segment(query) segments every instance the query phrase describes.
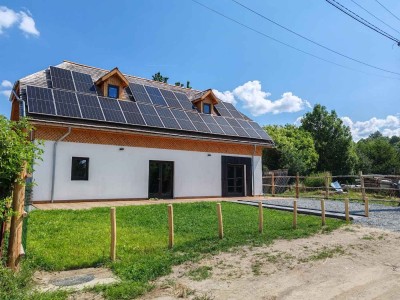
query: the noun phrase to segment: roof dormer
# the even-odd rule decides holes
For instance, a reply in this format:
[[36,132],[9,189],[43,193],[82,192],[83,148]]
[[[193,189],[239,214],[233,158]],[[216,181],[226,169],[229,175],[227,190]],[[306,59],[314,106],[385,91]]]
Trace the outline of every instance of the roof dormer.
[[216,113],[214,109],[214,106],[218,104],[219,102],[218,98],[214,94],[211,89],[208,89],[195,95],[193,100],[192,101],[192,102],[196,107],[199,112],[207,114],[211,114],[216,115]]
[[102,92],[103,96],[117,99],[126,99],[125,92],[124,94],[124,89],[129,86],[129,82],[125,77],[119,70],[118,68],[115,68],[101,77],[94,83],[98,86]]

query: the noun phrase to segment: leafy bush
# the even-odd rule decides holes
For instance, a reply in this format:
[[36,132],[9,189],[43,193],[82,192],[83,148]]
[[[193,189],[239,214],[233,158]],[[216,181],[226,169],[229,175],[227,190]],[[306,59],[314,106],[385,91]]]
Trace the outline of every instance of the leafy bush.
[[[305,178],[303,182],[303,184],[307,187],[325,187],[325,174],[324,172],[320,172],[320,173],[311,174],[310,176]],[[328,176],[328,185],[329,183],[329,186],[332,181],[332,177],[330,173]]]

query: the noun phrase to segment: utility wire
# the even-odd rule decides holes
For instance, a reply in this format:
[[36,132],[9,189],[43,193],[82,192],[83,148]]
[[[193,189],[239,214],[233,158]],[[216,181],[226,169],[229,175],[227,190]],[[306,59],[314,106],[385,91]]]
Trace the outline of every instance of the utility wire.
[[382,35],[393,41],[395,41],[400,47],[400,40],[392,36],[386,32],[382,30],[376,26],[372,24],[363,18],[347,8],[335,0],[326,0],[326,2],[327,2],[341,11],[355,20]]
[[[324,58],[318,56],[286,43],[279,40],[262,32],[236,20],[214,9],[196,0],[191,1],[213,12],[218,15],[254,32],[264,37],[274,41],[280,44],[297,51],[315,58],[322,61],[350,70],[368,75],[370,75],[382,77],[392,79],[400,80],[400,78],[385,76],[383,75],[373,74],[356,69],[340,64]],[[385,71],[393,74],[400,75],[400,73],[389,71]]]
[[399,75],[400,73],[395,72],[378,67],[362,61],[351,57],[342,53],[339,52],[319,43],[312,40],[278,23],[250,8],[246,6],[240,2],[236,0],[230,0],[233,2],[247,10],[274,24],[280,27],[281,28],[286,30],[297,36],[310,42],[331,52],[356,62],[378,70],[394,74]]
[[374,0],[382,7],[394,17],[398,20],[400,21],[400,18],[395,15],[387,8],[381,3],[377,0]]
[[373,17],[393,30],[400,34],[400,31],[397,30],[385,22],[381,19],[376,16],[362,6],[360,4],[353,0],[349,0],[366,12]]

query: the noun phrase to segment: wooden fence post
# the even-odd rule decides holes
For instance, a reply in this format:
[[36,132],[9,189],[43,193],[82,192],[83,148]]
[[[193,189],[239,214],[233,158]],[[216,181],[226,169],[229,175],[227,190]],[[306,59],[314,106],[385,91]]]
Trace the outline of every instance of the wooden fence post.
[[296,191],[295,191],[296,193],[296,197],[298,200],[299,196],[299,174],[297,171],[296,176],[296,189],[295,187]]
[[271,193],[273,197],[275,194],[275,177],[274,172],[271,172]]
[[19,271],[19,265],[22,246],[22,234],[24,213],[25,191],[25,180],[27,175],[26,170],[28,164],[24,163],[22,170],[19,176],[18,180],[15,184],[13,192],[12,209],[15,214],[11,218],[10,232],[8,249],[7,260],[7,266],[15,271]]
[[322,226],[325,226],[326,225],[325,210],[325,200],[323,199],[321,199],[321,216]]
[[259,233],[263,233],[263,210],[262,201],[259,201]]
[[293,203],[293,229],[296,229],[297,227],[297,200],[294,200]]
[[325,199],[328,199],[329,197],[329,177],[328,172],[325,172]]
[[365,213],[365,217],[369,217],[369,202],[368,204],[369,200],[368,197],[365,197],[364,204]]
[[350,221],[349,212],[349,200],[347,197],[345,200],[345,216],[346,222],[349,222]]
[[111,207],[110,210],[111,228],[111,238],[110,251],[110,255],[111,261],[115,261],[116,259],[116,209],[115,207]]
[[223,239],[224,234],[223,229],[223,221],[221,205],[220,203],[217,203],[217,211],[218,221],[219,237],[221,239]]
[[366,194],[365,190],[365,186],[364,177],[362,171],[359,172],[360,179],[361,191],[362,195],[362,199],[365,203]]
[[173,248],[174,244],[174,221],[173,210],[173,206],[174,205],[170,204],[168,206],[168,217],[169,235],[169,248]]

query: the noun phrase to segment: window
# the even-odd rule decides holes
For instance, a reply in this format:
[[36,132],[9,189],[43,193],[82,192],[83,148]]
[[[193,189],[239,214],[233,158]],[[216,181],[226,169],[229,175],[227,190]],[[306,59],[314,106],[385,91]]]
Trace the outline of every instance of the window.
[[119,95],[119,87],[114,85],[108,85],[108,97],[117,99]]
[[89,170],[89,158],[79,157],[72,157],[71,176],[71,180],[88,180]]
[[209,104],[203,103],[203,113],[207,114],[211,114],[211,104]]

